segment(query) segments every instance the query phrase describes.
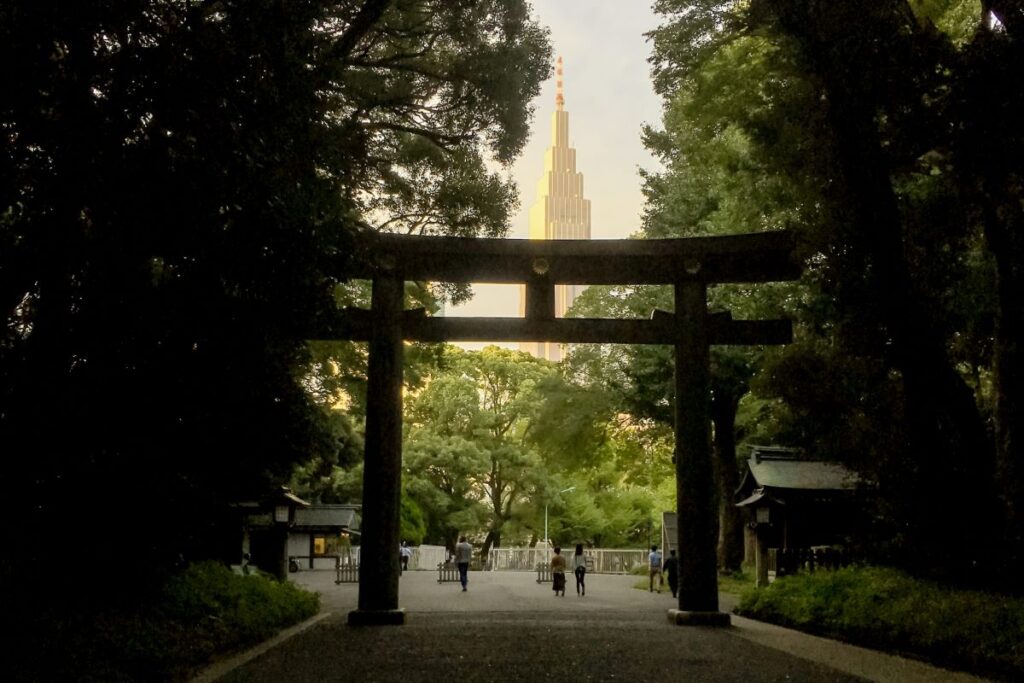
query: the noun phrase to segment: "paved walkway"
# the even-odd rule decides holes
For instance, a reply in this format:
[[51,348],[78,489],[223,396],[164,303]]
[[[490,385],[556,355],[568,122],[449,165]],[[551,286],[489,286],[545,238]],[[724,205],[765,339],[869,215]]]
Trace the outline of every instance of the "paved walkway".
[[[196,681],[250,682],[307,681],[400,681],[404,683],[439,681],[515,681],[522,683],[554,678],[577,681],[643,680],[736,682],[783,681],[842,683],[866,680],[899,683],[968,683],[984,679],[734,616],[731,628],[685,627],[668,624],[666,611],[676,605],[667,589],[661,595],[633,589],[637,576],[590,575],[586,597],[576,597],[571,576],[566,597],[554,597],[549,584],[537,585],[534,574],[522,572],[471,572],[469,590],[463,593],[457,584],[437,584],[435,572],[406,571],[400,582],[400,603],[408,612],[405,626],[352,628],[346,624],[347,614],[357,606],[358,588],[353,584],[335,585],[333,571],[306,571],[291,575],[297,583],[321,593],[322,611],[318,617],[290,630],[258,648],[207,669]],[[732,609],[733,598],[722,595],[722,610]]]

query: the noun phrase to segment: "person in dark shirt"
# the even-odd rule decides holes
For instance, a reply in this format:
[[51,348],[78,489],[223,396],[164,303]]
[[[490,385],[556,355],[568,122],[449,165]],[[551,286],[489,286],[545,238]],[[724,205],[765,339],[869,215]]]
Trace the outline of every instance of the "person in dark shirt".
[[455,558],[458,568],[460,580],[463,592],[467,591],[469,565],[472,559],[473,548],[468,542],[466,537],[462,535],[455,549]]
[[669,557],[665,559],[663,570],[667,578],[673,597],[677,597],[678,585],[678,560],[675,549],[670,550]]
[[556,596],[560,595],[564,597],[566,580],[565,575],[567,564],[565,557],[561,555],[561,548],[557,545],[554,549],[554,555],[551,559],[550,564],[553,589]]

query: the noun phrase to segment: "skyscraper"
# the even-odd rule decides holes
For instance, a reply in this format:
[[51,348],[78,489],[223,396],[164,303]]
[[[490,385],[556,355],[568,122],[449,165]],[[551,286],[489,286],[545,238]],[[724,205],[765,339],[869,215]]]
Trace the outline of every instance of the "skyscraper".
[[[569,115],[564,109],[563,70],[562,58],[558,57],[556,68],[556,87],[555,110],[552,115],[552,144],[545,154],[545,170],[537,185],[537,198],[529,213],[529,239],[591,239],[590,200],[583,197],[583,174],[576,171],[576,150],[569,145]],[[538,357],[558,362],[562,356],[562,344],[549,342],[530,342],[520,344],[520,349]],[[555,316],[562,317],[582,289],[582,285],[558,285],[555,289]],[[525,286],[520,293],[520,315],[525,313]]]

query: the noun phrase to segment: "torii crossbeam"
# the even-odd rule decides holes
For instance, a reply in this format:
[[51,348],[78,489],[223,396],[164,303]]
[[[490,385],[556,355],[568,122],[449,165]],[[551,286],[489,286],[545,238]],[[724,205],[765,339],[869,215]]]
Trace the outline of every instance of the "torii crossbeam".
[[[708,314],[706,300],[708,284],[738,282],[753,283],[797,279],[801,270],[792,257],[792,238],[786,231],[714,237],[654,240],[519,240],[383,235],[364,237],[349,275],[373,280],[371,309],[347,309],[320,337],[370,341],[358,609],[349,614],[349,624],[404,624],[404,612],[398,604],[399,565],[398,561],[401,460],[403,341],[540,341],[570,343],[673,344],[675,348],[675,443],[680,559],[679,608],[668,611],[670,620],[680,624],[729,624],[729,616],[718,609],[713,467],[710,442],[710,386],[709,347],[713,344],[782,344],[791,341],[792,332],[789,320],[735,321],[727,314]],[[403,310],[404,281],[519,283],[526,285],[526,313],[524,318],[431,318],[420,310]],[[556,319],[553,288],[558,284],[672,284],[675,289],[675,313],[656,312],[650,320]]]

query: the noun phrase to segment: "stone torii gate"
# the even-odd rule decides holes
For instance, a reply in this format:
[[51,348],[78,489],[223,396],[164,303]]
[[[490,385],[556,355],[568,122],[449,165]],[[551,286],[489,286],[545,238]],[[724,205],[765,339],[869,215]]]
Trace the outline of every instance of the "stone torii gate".
[[[720,612],[718,602],[713,469],[710,440],[709,345],[783,344],[792,340],[789,320],[737,321],[727,313],[708,314],[705,295],[709,284],[793,280],[801,271],[792,259],[792,238],[786,231],[714,237],[650,240],[520,240],[387,235],[366,237],[349,275],[372,280],[372,309],[346,309],[328,338],[369,341],[369,357],[358,609],[348,615],[350,625],[404,623],[404,610],[399,607],[399,521],[402,438],[403,341],[540,341],[575,343],[668,344],[675,345],[675,443],[680,559],[678,609],[669,610],[669,620],[679,624],[729,624],[729,614]],[[422,309],[404,310],[404,281],[519,283],[527,285],[524,318],[461,318],[427,317]],[[675,313],[656,311],[650,319],[556,319],[554,290],[555,284],[672,284],[675,289]]]

